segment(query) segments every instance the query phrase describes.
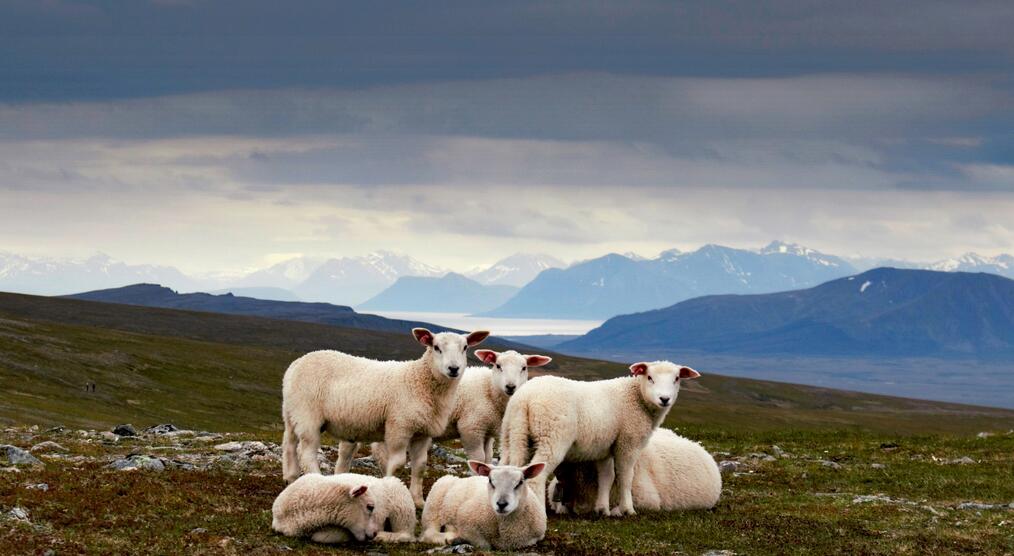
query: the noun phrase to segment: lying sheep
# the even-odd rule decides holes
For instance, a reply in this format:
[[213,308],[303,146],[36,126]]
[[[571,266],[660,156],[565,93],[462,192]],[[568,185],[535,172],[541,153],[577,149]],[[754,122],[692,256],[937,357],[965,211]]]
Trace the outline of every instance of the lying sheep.
[[428,348],[419,359],[411,361],[378,361],[334,351],[317,351],[302,356],[290,365],[283,378],[283,477],[290,483],[302,473],[320,473],[317,457],[322,432],[326,430],[340,441],[335,473],[348,473],[358,441],[383,441],[390,456],[384,474],[390,476],[405,463],[407,451],[412,463],[410,491],[417,505],[422,507],[422,477],[432,437],[444,432],[453,406],[454,394],[466,365],[466,350],[484,340],[490,332],[478,331],[465,335],[447,332],[435,334],[423,328],[412,330],[415,339]]
[[[297,537],[310,536],[315,542],[330,543],[346,542],[354,539],[360,541],[374,539],[378,534],[377,503],[376,478],[357,474],[343,474],[327,476],[312,474],[302,477],[285,488],[276,499],[272,507],[272,529],[284,535]],[[412,513],[413,529],[415,520],[414,508]]]
[[431,489],[422,513],[422,542],[444,544],[463,539],[481,549],[512,550],[532,546],[544,537],[546,528],[546,514],[544,500],[525,482],[540,474],[546,466],[542,463],[534,463],[523,468],[508,466],[493,466],[471,459],[468,464],[476,476],[464,478],[445,476],[439,479]]
[[[680,510],[709,509],[716,505],[721,494],[722,482],[720,471],[713,457],[699,444],[680,436],[667,428],[654,431],[635,464],[632,497],[635,509],[654,510]],[[556,468],[555,478],[549,485],[550,506],[557,513],[583,513],[592,511],[597,497],[596,465],[590,462],[578,463],[565,463]],[[618,488],[614,483],[610,494],[616,500]]]
[[[538,483],[540,495],[545,496],[546,477],[565,461],[576,462],[595,461],[598,480],[598,492],[595,509],[599,513],[612,515],[635,514],[631,492],[635,464],[650,435],[664,419],[677,397],[681,381],[701,376],[695,370],[666,361],[640,362],[630,366],[632,376],[603,381],[581,382],[550,376],[534,378],[508,402],[502,426],[501,455],[508,465],[522,465],[529,461],[547,462],[546,473]],[[619,479],[618,506],[610,511],[609,496],[614,478]],[[529,459],[530,444],[535,454]]]
[[[493,367],[468,367],[455,394],[456,400],[446,430],[435,440],[447,440],[459,438],[469,458],[487,463],[492,462],[494,441],[500,432],[500,426],[508,400],[527,380],[529,368],[544,366],[553,360],[549,357],[541,355],[524,355],[512,350],[499,353],[486,349],[474,351],[475,356]],[[382,443],[373,443],[371,451],[379,466],[385,467],[387,454]]]

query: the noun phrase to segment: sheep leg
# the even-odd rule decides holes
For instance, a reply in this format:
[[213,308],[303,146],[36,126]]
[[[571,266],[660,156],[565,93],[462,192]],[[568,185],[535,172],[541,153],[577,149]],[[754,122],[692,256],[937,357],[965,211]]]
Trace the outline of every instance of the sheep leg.
[[484,457],[483,461],[487,464],[491,464],[494,454],[494,448],[495,436],[490,436],[486,439],[485,444]]
[[625,515],[635,515],[632,499],[632,492],[633,472],[637,458],[640,454],[640,450],[619,450],[614,454],[616,470],[619,482],[619,505],[612,510],[612,515],[616,516]]
[[436,544],[441,545],[448,544],[455,539],[458,538],[458,535],[451,526],[446,526],[445,531],[441,531],[439,526],[431,526],[424,531],[420,537],[420,542],[431,544]]
[[320,475],[320,469],[318,461],[318,452],[320,448],[321,440],[319,425],[316,427],[308,427],[298,432],[298,444],[299,462],[303,472],[307,474],[315,473]]
[[428,437],[416,437],[411,442],[409,449],[411,460],[410,492],[417,508],[423,508],[424,504],[423,491],[423,477],[427,461],[428,451],[432,442],[432,438]]
[[283,477],[287,484],[296,480],[300,475],[300,471],[298,451],[298,440],[295,434],[292,424],[288,418],[283,418],[285,427],[283,435],[282,448],[282,457]]
[[377,533],[376,540],[380,542],[414,542],[415,538],[412,533],[407,531],[395,532],[381,531]]
[[479,435],[472,433],[463,433],[461,436],[461,443],[469,459],[480,461],[487,462],[484,450],[484,440],[481,435]]
[[610,457],[596,462],[597,480],[598,491],[595,506],[595,511],[600,514],[605,515],[610,515],[610,493],[615,476],[615,467],[613,458]]
[[338,455],[334,470],[335,474],[348,473],[351,469],[352,460],[359,447],[359,443],[345,440],[339,441]]
[[385,447],[387,454],[387,459],[385,471],[385,476],[392,476],[407,462],[407,452],[411,438],[411,436],[397,431],[395,427],[391,426],[385,434]]

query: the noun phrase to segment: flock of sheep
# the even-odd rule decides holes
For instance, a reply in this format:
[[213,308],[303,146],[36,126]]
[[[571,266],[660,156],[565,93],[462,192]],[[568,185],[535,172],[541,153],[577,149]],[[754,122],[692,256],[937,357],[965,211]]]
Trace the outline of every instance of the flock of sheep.
[[[383,362],[332,351],[314,351],[292,362],[283,379],[283,475],[288,484],[273,505],[273,529],[285,535],[311,537],[314,541],[331,543],[370,540],[443,544],[464,540],[480,548],[515,549],[533,545],[544,537],[547,519],[547,478],[556,475],[548,487],[549,508],[556,513],[593,511],[614,516],[635,514],[635,508],[650,510],[704,509],[715,506],[721,493],[721,477],[714,459],[699,445],[659,426],[676,400],[681,381],[700,376],[695,370],[666,361],[631,364],[629,377],[583,383],[549,375],[527,380],[528,369],[548,364],[550,357],[479,349],[474,353],[487,367],[467,367],[467,351],[490,335],[483,330],[464,335],[416,328],[412,334],[427,350],[418,360]],[[470,477],[443,476],[423,499],[423,474],[432,440],[460,438],[469,458]],[[349,473],[354,454],[362,442],[371,442],[372,454],[385,473],[385,479]],[[341,441],[333,475],[321,475],[317,457],[324,430]],[[409,489],[393,474],[407,462],[412,463]],[[416,508],[422,508],[422,534],[416,538]],[[494,440],[500,438],[500,465],[493,464]]]

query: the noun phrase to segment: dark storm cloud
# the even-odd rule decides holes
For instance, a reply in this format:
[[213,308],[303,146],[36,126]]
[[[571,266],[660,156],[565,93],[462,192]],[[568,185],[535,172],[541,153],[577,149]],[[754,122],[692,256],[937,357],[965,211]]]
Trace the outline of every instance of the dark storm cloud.
[[1007,1],[965,2],[940,1],[758,2],[363,2],[243,0],[227,1],[138,1],[13,0],[0,4],[0,101],[62,100],[148,96],[212,90],[291,87],[358,87],[426,81],[530,76],[578,72],[598,72],[666,76],[774,76],[821,72],[907,72],[941,74],[1005,72],[1014,58],[1014,4]]

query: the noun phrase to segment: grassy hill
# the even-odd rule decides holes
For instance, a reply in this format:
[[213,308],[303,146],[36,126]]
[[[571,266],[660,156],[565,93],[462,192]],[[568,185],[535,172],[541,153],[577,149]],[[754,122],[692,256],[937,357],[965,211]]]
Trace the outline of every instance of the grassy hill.
[[[273,431],[279,429],[280,385],[285,368],[296,357],[313,349],[337,349],[369,357],[403,359],[416,357],[421,349],[408,334],[393,334],[298,322],[0,293],[0,387],[8,394],[0,399],[0,422],[105,427],[124,422],[147,424],[170,421],[184,427],[223,431]],[[673,424],[770,430],[789,426],[796,429],[845,428],[912,433],[931,432],[959,432],[1014,427],[1014,411],[888,397],[715,375],[722,369],[701,368],[706,375],[685,390],[670,418]],[[583,379],[619,376],[627,372],[623,364],[556,355],[547,372]],[[96,392],[84,392],[87,382],[97,383]]]

